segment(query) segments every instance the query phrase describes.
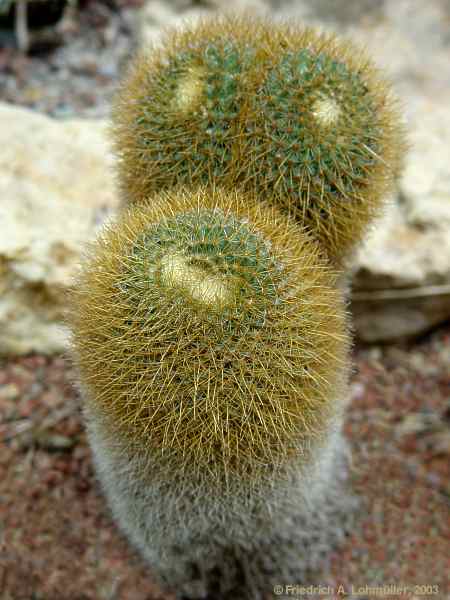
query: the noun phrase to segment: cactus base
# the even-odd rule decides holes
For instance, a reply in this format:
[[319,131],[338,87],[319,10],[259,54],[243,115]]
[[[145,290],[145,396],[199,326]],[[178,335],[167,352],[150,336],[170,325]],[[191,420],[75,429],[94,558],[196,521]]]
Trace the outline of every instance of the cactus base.
[[352,528],[358,501],[348,491],[348,472],[349,450],[339,430],[330,434],[326,444],[315,455],[314,464],[292,463],[282,479],[269,479],[257,490],[245,490],[240,482],[237,489],[211,490],[205,480],[192,481],[182,477],[175,481],[161,480],[147,459],[132,457],[104,432],[93,414],[88,415],[88,431],[98,476],[116,521],[130,541],[148,562],[161,585],[177,591],[179,598],[195,600],[205,599],[224,600],[263,600],[278,585],[312,583],[326,564],[330,550],[341,544]]

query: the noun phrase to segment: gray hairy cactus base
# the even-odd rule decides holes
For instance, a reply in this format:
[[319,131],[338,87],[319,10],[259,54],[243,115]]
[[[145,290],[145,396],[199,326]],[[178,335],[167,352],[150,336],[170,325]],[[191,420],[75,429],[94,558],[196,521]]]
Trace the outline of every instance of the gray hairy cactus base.
[[[314,453],[314,459],[307,465],[298,462],[290,466],[282,482],[275,479],[259,490],[246,490],[242,481],[237,488],[219,495],[210,493],[208,484],[201,480],[159,478],[160,464],[153,475],[148,456],[130,456],[118,440],[105,432],[99,420],[87,411],[88,433],[98,476],[114,517],[123,532],[149,563],[160,584],[177,590],[177,598],[199,600],[264,600],[276,585],[311,583],[325,565],[331,549],[339,545],[351,531],[358,502],[348,491],[349,449],[340,431],[341,417],[335,417],[325,444]],[[144,469],[147,478],[140,477]]]

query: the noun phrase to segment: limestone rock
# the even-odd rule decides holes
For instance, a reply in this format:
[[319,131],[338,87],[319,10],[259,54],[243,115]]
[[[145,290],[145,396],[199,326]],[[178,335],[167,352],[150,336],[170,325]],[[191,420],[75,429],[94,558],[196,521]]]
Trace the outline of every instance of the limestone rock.
[[59,122],[24,109],[5,104],[0,105],[0,354],[22,354],[34,351],[46,353],[58,352],[66,348],[67,334],[61,324],[65,301],[65,293],[69,286],[83,247],[107,214],[116,204],[109,156],[102,122],[75,120]]
[[145,47],[151,45],[157,45],[166,27],[179,27],[186,23],[191,23],[200,18],[209,14],[213,11],[226,12],[232,14],[245,10],[251,11],[255,13],[264,14],[269,12],[269,0],[204,0],[201,4],[191,0],[147,0],[142,8],[139,20],[140,24],[138,34],[140,46]]
[[179,27],[188,22],[192,22],[209,12],[206,8],[195,6],[190,1],[167,2],[164,0],[148,0],[143,6],[140,12],[138,31],[139,44],[144,48],[151,45],[157,45],[165,29],[169,27]]
[[401,181],[398,200],[390,206],[384,218],[374,226],[371,236],[358,255],[354,269],[353,288],[353,309],[356,331],[360,338],[370,342],[410,337],[424,332],[440,322],[450,318],[450,110],[424,100],[412,120],[410,138],[411,146],[404,175]]

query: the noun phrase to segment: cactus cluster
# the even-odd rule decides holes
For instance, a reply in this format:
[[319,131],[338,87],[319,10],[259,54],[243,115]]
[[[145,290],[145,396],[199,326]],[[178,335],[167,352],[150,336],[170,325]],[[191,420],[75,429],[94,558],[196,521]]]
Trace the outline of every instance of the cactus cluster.
[[399,112],[388,85],[365,54],[348,42],[314,31],[256,20],[227,18],[209,20],[191,30],[173,33],[165,42],[164,49],[139,55],[123,84],[114,108],[114,137],[118,158],[119,178],[124,203],[140,202],[155,191],[176,185],[217,184],[232,190],[238,187],[281,205],[314,233],[331,260],[340,266],[360,241],[392,186],[401,166],[404,144]]
[[164,48],[138,57],[122,86],[112,115],[123,211],[91,245],[72,293],[69,314],[74,355],[85,401],[86,422],[98,474],[118,524],[151,564],[158,579],[184,597],[260,600],[278,583],[307,582],[322,565],[325,551],[341,542],[352,521],[353,501],[345,488],[347,449],[340,431],[347,397],[350,335],[340,269],[361,238],[399,170],[404,143],[396,106],[378,72],[347,43],[308,29],[293,28],[247,17],[210,19],[186,31],[170,33]]

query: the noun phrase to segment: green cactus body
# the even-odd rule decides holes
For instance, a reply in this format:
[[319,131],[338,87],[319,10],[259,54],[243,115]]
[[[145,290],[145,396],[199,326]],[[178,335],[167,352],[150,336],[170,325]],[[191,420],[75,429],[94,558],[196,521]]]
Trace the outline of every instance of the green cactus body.
[[280,205],[293,214],[317,237],[333,263],[341,265],[361,239],[373,217],[377,215],[400,170],[404,146],[400,114],[386,83],[361,50],[331,35],[322,35],[311,29],[297,28],[247,17],[229,18],[209,19],[183,33],[175,33],[165,41],[166,50],[138,57],[119,94],[114,113],[114,138],[119,161],[119,179],[125,203],[141,202],[153,191],[179,184],[220,185],[230,190],[239,187]]
[[[75,338],[83,373],[88,377],[93,402],[113,416],[113,424],[135,441],[144,437],[160,452],[172,453],[178,470],[181,458],[189,468],[217,470],[218,477],[234,472],[283,463],[306,431],[320,438],[322,421],[333,407],[328,404],[344,359],[346,344],[343,316],[336,316],[339,294],[319,283],[322,277],[322,265],[316,269],[318,249],[310,239],[292,229],[293,224],[279,222],[280,214],[272,224],[273,209],[266,207],[267,214],[250,198],[216,192],[178,192],[157,197],[151,205],[130,214],[123,224],[116,225],[98,248],[98,256],[87,269],[81,287]],[[247,222],[252,213],[257,226]],[[294,241],[286,240],[290,231]]]
[[296,52],[287,53],[270,71],[255,97],[253,109],[256,118],[248,127],[248,151],[243,154],[252,158],[247,168],[252,173],[255,187],[262,191],[275,192],[284,204],[322,235],[327,244],[339,244],[344,233],[353,240],[355,234],[352,223],[358,213],[367,211],[367,195],[364,199],[364,188],[368,183],[368,176],[380,159],[377,155],[381,124],[378,119],[374,103],[363,80],[343,64],[322,53],[314,53],[306,48]]
[[117,151],[122,160],[119,164],[120,182],[126,197],[143,198],[149,192],[179,184],[207,184],[213,182],[218,185],[234,176],[230,172],[236,146],[234,142],[238,134],[238,116],[246,91],[243,79],[253,54],[251,48],[223,32],[206,28],[208,32],[198,35],[194,32],[176,35],[170,41],[168,53],[156,53],[156,58],[143,55],[136,61],[130,78],[124,86],[115,111],[115,133]]
[[[337,544],[346,518],[347,500],[333,472],[345,454],[339,432],[346,393],[348,338],[344,301],[336,283],[336,275],[321,257],[317,243],[280,211],[248,195],[205,189],[191,191],[178,189],[153,196],[147,203],[132,208],[108,227],[93,245],[72,294],[70,315],[74,351],[85,399],[85,415],[99,475],[118,523],[148,559],[161,579],[193,598],[212,592],[215,598],[258,598],[282,577],[295,577],[320,563],[323,546]],[[299,564],[299,547],[306,548]]]
[[261,197],[271,197],[283,205],[314,232],[335,263],[340,264],[361,240],[372,218],[376,216],[398,173],[404,146],[400,118],[386,85],[365,56],[346,42],[337,40],[332,36],[319,36],[312,29],[296,30],[276,31],[276,35],[268,42],[273,51],[272,57],[254,77],[258,83],[249,108],[242,154],[248,187],[252,185]]
[[[145,158],[145,162],[158,161],[164,180],[170,172],[175,183],[189,181],[194,173],[199,172],[199,183],[208,181],[208,177],[220,178],[224,176],[231,159],[229,139],[233,132],[229,125],[237,113],[239,102],[239,77],[241,70],[239,53],[233,43],[210,40],[194,49],[173,56],[168,66],[164,66],[158,74],[154,85],[157,91],[151,106],[142,106],[141,114],[137,116],[136,125],[148,132],[150,138],[142,137],[140,150]],[[158,176],[153,184],[158,185]],[[208,170],[203,167],[206,162]]]

